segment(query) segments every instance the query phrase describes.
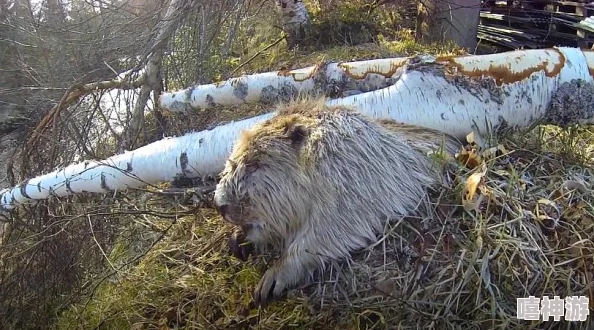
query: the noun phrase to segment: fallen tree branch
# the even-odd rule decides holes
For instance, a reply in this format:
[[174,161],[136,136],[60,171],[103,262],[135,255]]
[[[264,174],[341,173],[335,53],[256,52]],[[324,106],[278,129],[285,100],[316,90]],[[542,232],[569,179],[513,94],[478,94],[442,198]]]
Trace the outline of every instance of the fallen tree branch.
[[[571,48],[556,48],[541,50],[526,50],[482,56],[447,57],[416,57],[408,60],[397,83],[384,89],[330,101],[326,104],[350,106],[373,118],[386,118],[439,130],[462,139],[472,131],[476,137],[525,128],[541,123],[563,126],[574,124],[594,124],[594,52]],[[209,177],[220,172],[240,131],[276,115],[269,113],[215,127],[211,130],[192,133],[176,138],[167,138],[126,153],[111,157],[104,161],[92,161],[71,165],[63,169],[28,180],[22,184],[0,192],[0,208],[11,209],[30,200],[41,200],[53,196],[63,196],[85,192],[103,193],[134,188],[183,177]]]
[[244,66],[248,64],[252,61],[258,56],[267,50],[273,47],[279,43],[286,38],[285,34],[273,42],[267,46],[263,48],[258,51],[252,56],[247,60],[242,63],[232,71],[230,75],[232,76],[240,69]]
[[31,133],[29,138],[26,141],[23,151],[24,155],[28,155],[30,151],[37,143],[48,127],[52,124],[54,120],[64,108],[69,106],[75,102],[81,97],[97,90],[101,90],[118,89],[127,90],[139,88],[144,83],[144,75],[131,82],[126,81],[123,79],[116,79],[108,81],[103,81],[86,84],[76,84],[67,89],[58,103],[48,112]]
[[342,96],[344,92],[355,90],[362,92],[374,91],[391,85],[396,82],[398,71],[409,59],[404,57],[340,63],[322,63],[318,65],[296,70],[284,70],[248,75],[230,79],[222,82],[195,86],[179,91],[161,94],[159,101],[159,107],[174,112],[186,112],[201,109],[211,108],[217,105],[223,105],[227,106],[247,103],[258,102],[268,104],[294,99],[298,94],[324,94],[330,97]]

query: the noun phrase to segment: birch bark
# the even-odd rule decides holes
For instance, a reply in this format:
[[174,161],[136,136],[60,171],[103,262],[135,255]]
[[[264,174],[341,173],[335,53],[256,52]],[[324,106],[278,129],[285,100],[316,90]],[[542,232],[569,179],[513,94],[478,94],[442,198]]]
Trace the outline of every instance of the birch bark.
[[[396,83],[388,87],[365,93],[328,101],[329,106],[339,104],[353,107],[365,114],[375,118],[388,118],[403,122],[440,130],[462,139],[473,130],[479,136],[493,133],[500,134],[510,129],[521,129],[540,123],[560,125],[594,123],[594,52],[572,48],[556,48],[541,50],[527,50],[481,56],[412,58],[402,69],[402,74]],[[275,115],[269,113],[217,127],[211,130],[192,133],[176,138],[167,138],[126,153],[114,156],[102,162],[87,162],[71,165],[63,169],[28,180],[22,184],[0,192],[0,208],[9,209],[27,201],[45,199],[52,195],[61,196],[84,192],[103,193],[173,180],[177,176],[193,177],[215,175],[221,170],[240,131]]]

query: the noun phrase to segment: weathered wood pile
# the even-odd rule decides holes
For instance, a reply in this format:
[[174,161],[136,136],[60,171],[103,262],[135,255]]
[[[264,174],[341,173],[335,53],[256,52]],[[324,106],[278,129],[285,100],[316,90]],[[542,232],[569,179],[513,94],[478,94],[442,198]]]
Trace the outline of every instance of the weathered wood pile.
[[581,0],[571,1],[536,0],[525,1],[521,0],[511,0],[503,1],[485,0],[482,5],[478,35],[479,44],[484,43],[491,44],[504,49],[523,49],[563,46],[587,48],[592,48],[594,44],[594,2]]

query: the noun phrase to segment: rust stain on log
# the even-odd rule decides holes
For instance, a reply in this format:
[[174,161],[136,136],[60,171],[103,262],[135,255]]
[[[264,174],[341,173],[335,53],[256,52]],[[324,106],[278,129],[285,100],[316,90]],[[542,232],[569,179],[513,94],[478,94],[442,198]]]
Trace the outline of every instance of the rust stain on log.
[[[213,84],[215,87],[216,88],[220,88],[224,86],[228,81],[224,80],[219,81],[213,82]],[[232,84],[234,82],[232,81],[238,78],[236,78],[231,78],[229,82]]]
[[589,73],[594,79],[594,50],[582,50],[583,53],[586,59],[587,64],[589,72]]
[[292,77],[294,81],[298,82],[302,82],[307,80],[311,78],[318,72],[320,68],[323,64],[318,64],[309,70],[305,73],[300,73],[302,72],[297,71],[282,69],[278,71],[277,75],[279,76],[288,77]]
[[[497,87],[504,85],[521,81],[529,77],[535,72],[544,71],[545,75],[550,78],[557,76],[565,65],[566,60],[564,55],[556,49],[547,49],[546,52],[555,52],[558,56],[558,60],[553,59],[554,63],[553,68],[548,70],[549,60],[545,59],[540,63],[520,71],[512,71],[513,63],[497,64],[492,64],[486,69],[473,68],[473,64],[466,62],[465,59],[476,60],[472,57],[446,56],[436,58],[436,62],[444,62],[447,66],[445,70],[448,75],[461,74],[472,78],[491,77],[495,80]],[[521,62],[527,54],[521,54],[512,59],[517,63]]]
[[282,76],[285,77],[293,75],[291,74],[291,70],[286,69],[282,69],[278,71],[278,76]]
[[407,63],[408,59],[406,58],[399,61],[394,60],[389,63],[389,70],[385,71],[378,69],[368,69],[359,74],[355,73],[349,65],[341,62],[337,65],[344,70],[345,74],[349,77],[356,80],[361,80],[366,78],[370,74],[376,74],[384,76],[386,78],[391,78],[395,74],[397,70],[404,66]]

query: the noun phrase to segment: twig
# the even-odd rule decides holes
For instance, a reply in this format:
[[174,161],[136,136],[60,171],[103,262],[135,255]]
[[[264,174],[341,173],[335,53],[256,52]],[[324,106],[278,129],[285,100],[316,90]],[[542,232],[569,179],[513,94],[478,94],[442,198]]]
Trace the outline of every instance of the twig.
[[285,34],[271,44],[260,50],[247,60],[239,65],[238,67],[231,72],[230,76],[234,76],[237,71],[244,66],[248,64],[252,61],[263,52],[271,48],[279,43],[286,38]]
[[[134,89],[142,86],[145,80],[145,76],[143,75],[130,83],[124,80],[116,79],[109,81],[102,81],[85,84],[75,84],[69,87],[60,100],[39,123],[24,142],[24,146],[22,154],[25,160],[49,126],[53,124],[55,129],[56,124],[54,122],[62,110],[70,105],[83,96],[96,90],[105,90],[117,88],[125,90]],[[14,152],[8,162],[6,171],[11,182],[15,180],[13,171],[14,161],[18,153]]]

